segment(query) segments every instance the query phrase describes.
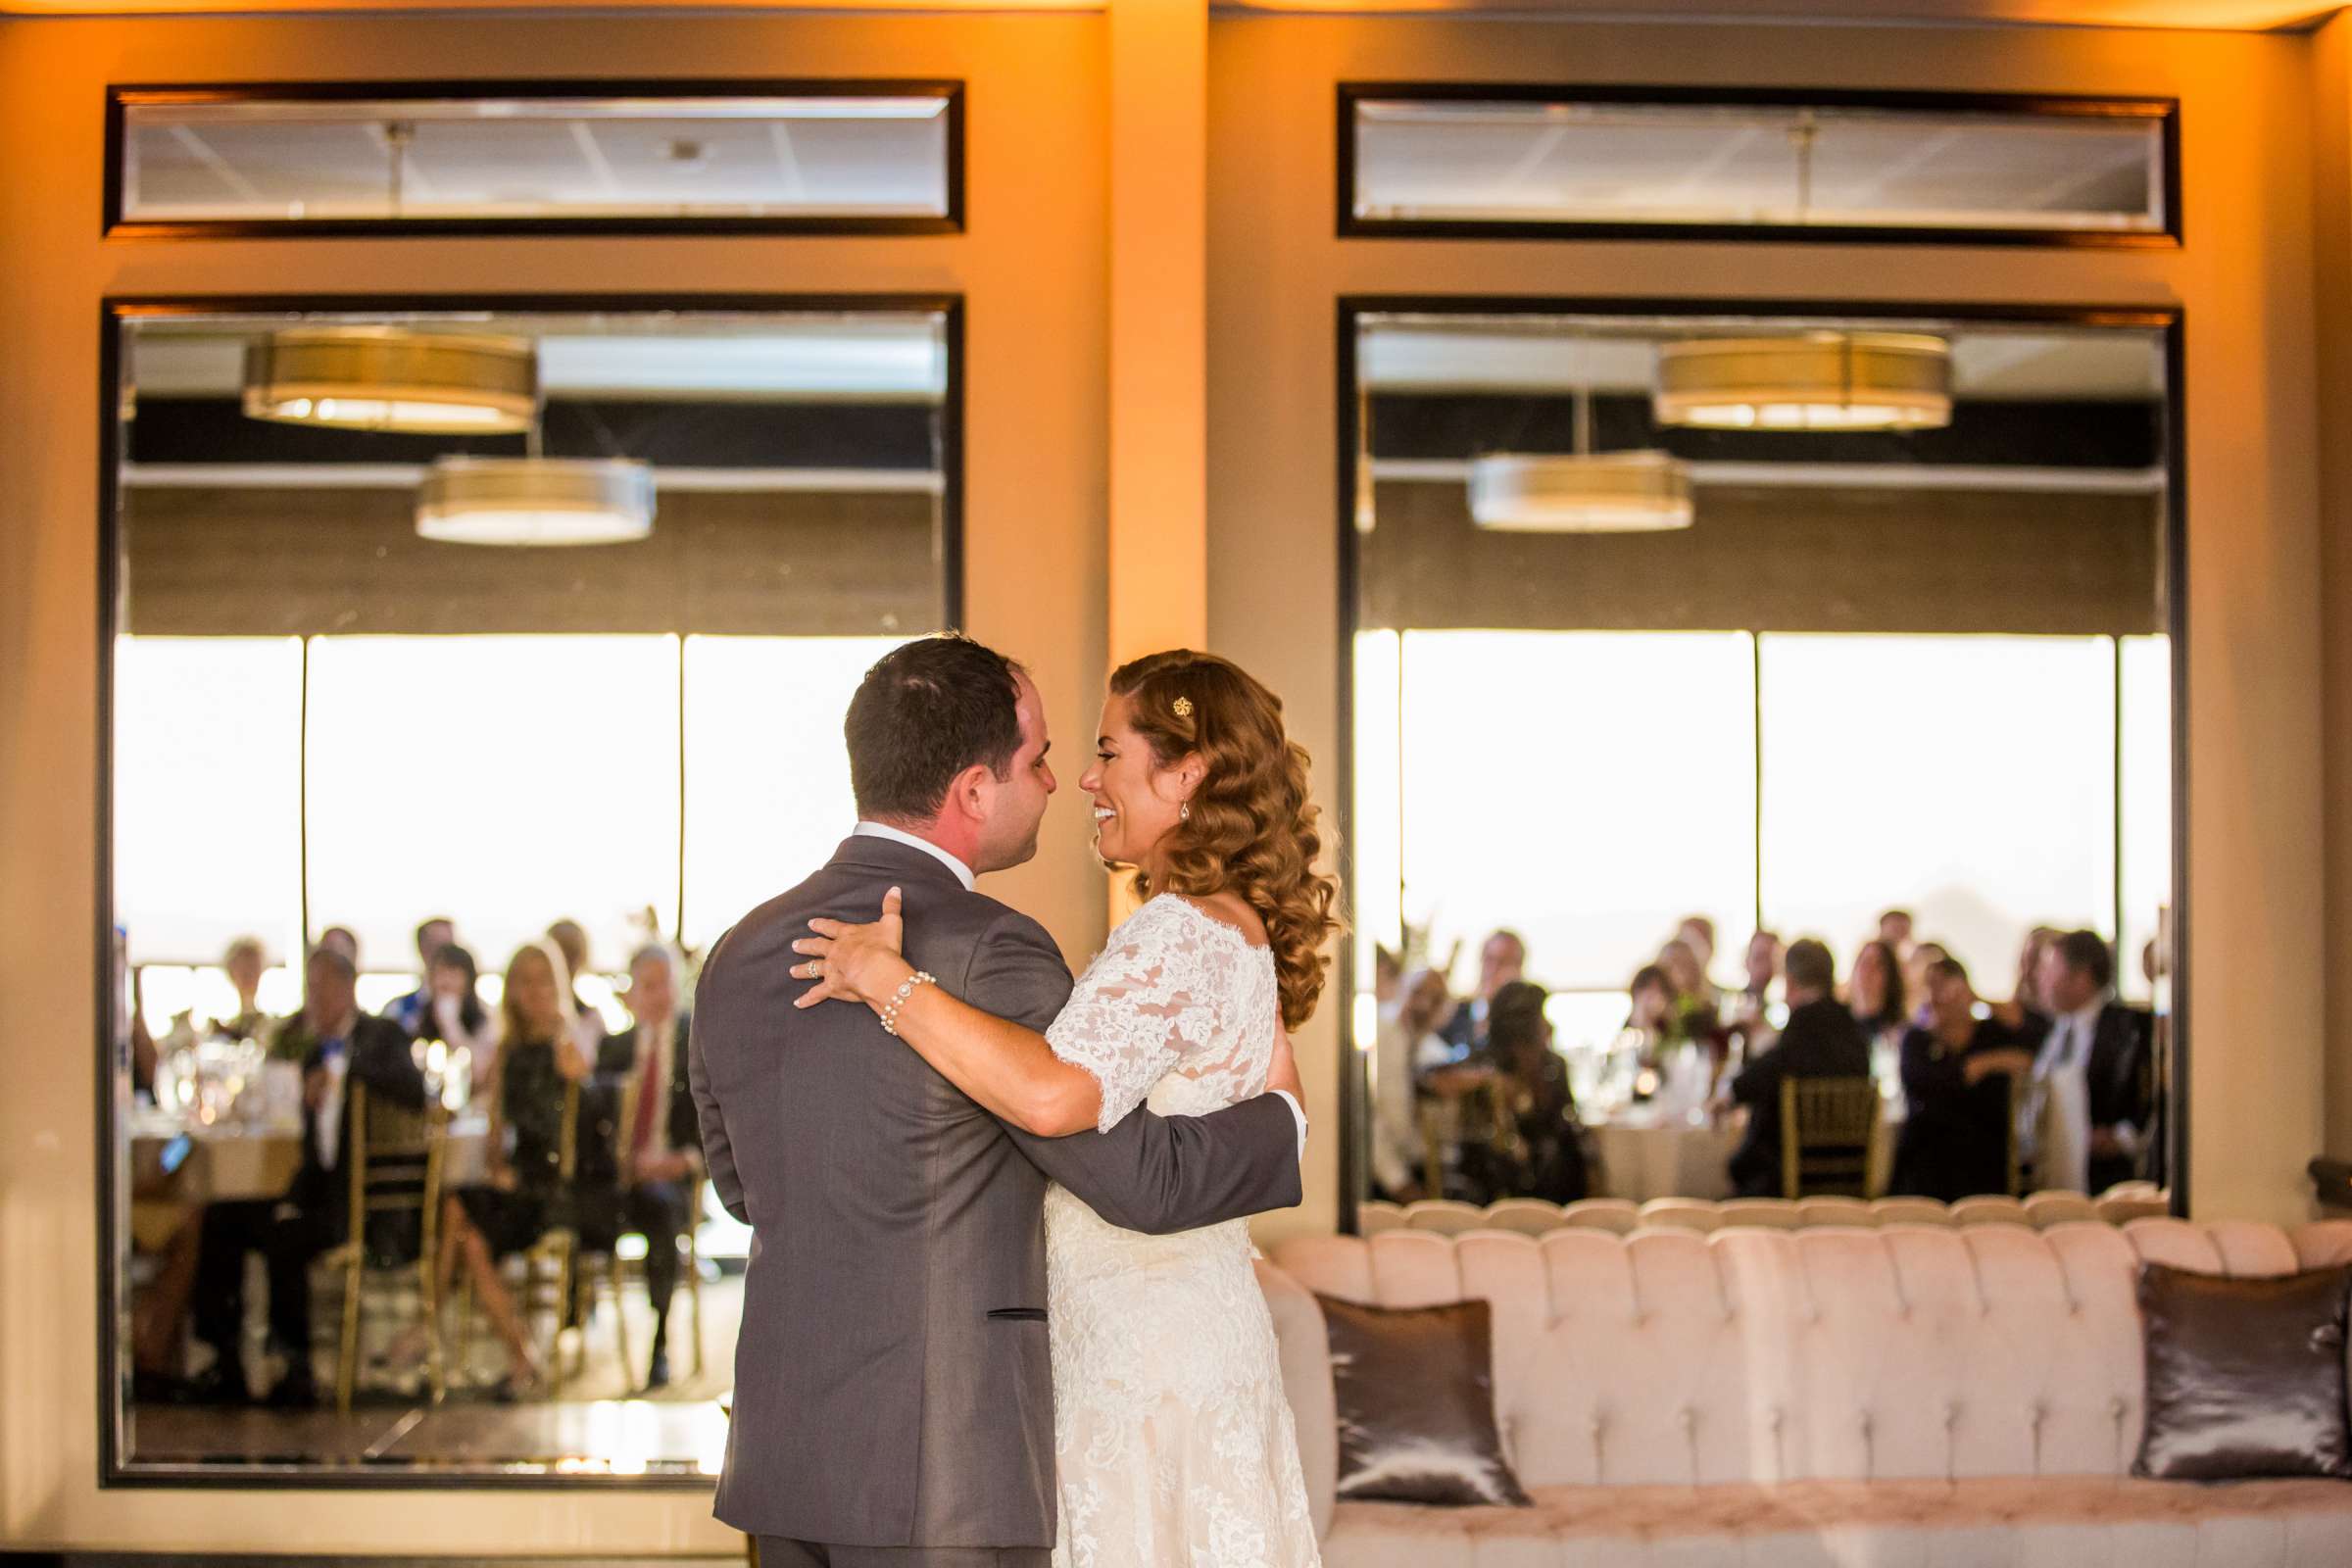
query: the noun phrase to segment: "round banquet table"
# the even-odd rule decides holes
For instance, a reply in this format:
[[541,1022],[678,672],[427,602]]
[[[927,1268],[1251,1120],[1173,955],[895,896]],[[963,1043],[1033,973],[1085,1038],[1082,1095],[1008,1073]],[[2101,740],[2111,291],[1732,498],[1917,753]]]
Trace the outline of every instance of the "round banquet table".
[[1660,1117],[1632,1109],[1587,1125],[1602,1165],[1600,1194],[1641,1202],[1663,1197],[1721,1199],[1733,1196],[1727,1161],[1738,1147],[1744,1125],[1744,1115],[1726,1117],[1720,1124],[1692,1123],[1682,1117]]
[[[130,1166],[134,1191],[142,1196],[180,1204],[281,1197],[286,1191],[302,1159],[302,1129],[299,1122],[245,1123],[234,1120],[206,1125],[167,1113],[144,1109],[131,1116]],[[479,1183],[487,1178],[489,1133],[487,1116],[477,1110],[456,1116],[447,1129],[442,1179],[448,1189]],[[192,1145],[176,1171],[165,1173],[161,1167],[166,1149],[184,1132]]]

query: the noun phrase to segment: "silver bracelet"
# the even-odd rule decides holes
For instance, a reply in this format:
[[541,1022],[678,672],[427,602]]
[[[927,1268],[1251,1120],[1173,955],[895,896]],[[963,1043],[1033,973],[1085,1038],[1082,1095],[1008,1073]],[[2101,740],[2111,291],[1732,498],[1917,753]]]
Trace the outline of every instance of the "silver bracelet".
[[936,984],[936,977],[926,971],[918,970],[902,983],[893,997],[880,1010],[880,1023],[886,1034],[897,1037],[896,1021],[901,1008],[921,985]]

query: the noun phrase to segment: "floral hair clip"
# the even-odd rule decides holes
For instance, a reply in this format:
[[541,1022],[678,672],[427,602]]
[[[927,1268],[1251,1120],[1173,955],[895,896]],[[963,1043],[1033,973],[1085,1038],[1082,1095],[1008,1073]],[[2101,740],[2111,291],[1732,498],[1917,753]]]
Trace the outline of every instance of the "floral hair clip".
[[1178,718],[1190,718],[1194,711],[1194,706],[1189,697],[1177,696],[1172,703],[1172,710]]

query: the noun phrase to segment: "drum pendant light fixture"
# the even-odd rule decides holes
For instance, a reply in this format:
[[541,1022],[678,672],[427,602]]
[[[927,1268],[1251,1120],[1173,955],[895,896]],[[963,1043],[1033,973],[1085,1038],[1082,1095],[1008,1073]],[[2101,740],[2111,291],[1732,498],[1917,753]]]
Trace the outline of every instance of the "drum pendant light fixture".
[[1950,346],[1943,338],[1926,334],[1884,332],[1818,332],[1777,337],[1704,338],[1661,343],[1652,412],[1657,424],[1697,428],[1806,431],[1918,430],[1948,426],[1952,414]]
[[1690,527],[1695,517],[1688,468],[1666,451],[1649,449],[1592,453],[1592,389],[1589,382],[1575,394],[1572,455],[1491,453],[1472,459],[1468,480],[1470,513],[1479,528],[1501,531],[1604,533],[1676,530]]
[[1468,503],[1476,525],[1489,530],[1546,532],[1625,532],[1673,530],[1690,527],[1695,514],[1685,466],[1663,451],[1642,450],[1590,455],[1489,454],[1472,460]]
[[293,328],[251,342],[246,351],[243,409],[250,417],[279,422],[380,432],[467,435],[518,433],[530,429],[538,415],[539,391],[535,346],[529,339],[497,335],[412,331],[397,325]]
[[528,457],[516,459],[442,458],[431,466],[419,493],[416,523],[419,536],[439,542],[478,545],[542,547],[626,543],[649,536],[656,510],[654,474],[648,464],[633,460],[567,460]]

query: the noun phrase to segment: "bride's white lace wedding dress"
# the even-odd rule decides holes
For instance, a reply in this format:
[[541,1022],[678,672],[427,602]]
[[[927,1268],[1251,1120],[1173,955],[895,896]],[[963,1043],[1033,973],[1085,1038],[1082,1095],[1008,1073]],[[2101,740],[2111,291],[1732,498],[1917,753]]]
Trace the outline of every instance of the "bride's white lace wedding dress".
[[[1045,1200],[1059,1507],[1054,1568],[1304,1568],[1319,1560],[1270,1318],[1254,1278],[1245,1220],[1155,1238],[1109,1225],[1075,1196],[1054,1185]],[[1102,1082],[1101,1128],[1108,1129],[1141,1102],[1159,1114],[1205,1114],[1264,1093],[1280,1020],[1272,953],[1176,895],[1159,895],[1121,924],[1046,1035],[1057,1056],[1089,1068]]]

